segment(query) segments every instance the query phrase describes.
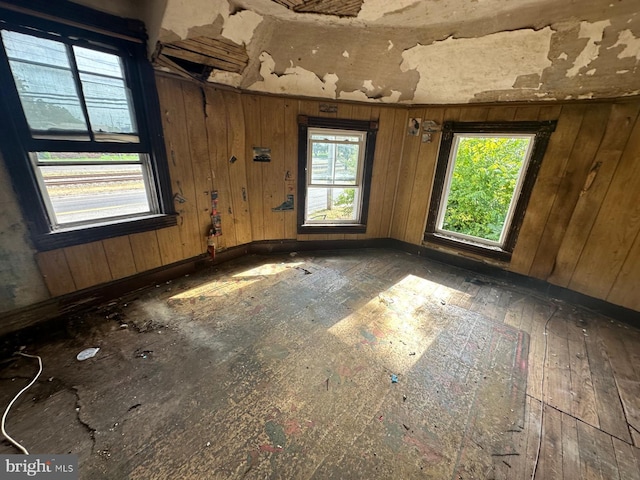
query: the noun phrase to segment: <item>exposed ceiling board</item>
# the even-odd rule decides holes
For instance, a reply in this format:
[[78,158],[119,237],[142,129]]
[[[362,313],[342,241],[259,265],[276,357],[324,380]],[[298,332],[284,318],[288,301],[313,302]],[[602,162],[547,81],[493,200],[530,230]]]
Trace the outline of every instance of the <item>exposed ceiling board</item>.
[[304,13],[314,13],[328,15],[332,15],[340,17],[356,17],[360,12],[364,0],[272,0],[273,2],[282,5],[295,12]]
[[[167,0],[167,12],[162,22],[161,41],[184,50],[180,42],[202,37],[231,39],[235,45],[246,47],[246,59],[235,63],[226,58],[200,59],[213,69],[208,80],[252,91],[374,102],[428,103],[461,103],[481,101],[522,101],[576,98],[599,98],[635,95],[640,91],[640,16],[637,1],[586,0],[566,2],[554,0],[479,0],[471,2],[467,0],[346,0]],[[189,44],[185,56],[209,55],[202,46]],[[314,13],[304,13],[302,9],[313,9]]]
[[[203,79],[208,78],[213,69],[239,74],[243,72],[249,60],[245,47],[222,38],[210,38],[202,36],[161,45],[156,62],[160,59],[159,66],[173,70],[179,70],[175,73],[183,74],[188,71],[194,77]],[[177,64],[181,68],[176,68]]]

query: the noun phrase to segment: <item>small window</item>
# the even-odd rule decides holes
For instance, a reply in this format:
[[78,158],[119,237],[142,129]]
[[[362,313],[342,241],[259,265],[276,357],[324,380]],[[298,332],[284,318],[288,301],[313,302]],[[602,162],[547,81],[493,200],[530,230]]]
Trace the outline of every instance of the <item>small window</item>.
[[174,224],[173,208],[155,90],[152,69],[148,63],[143,39],[124,40],[16,13],[0,11],[4,15],[0,24],[0,79],[6,87],[3,91],[4,115],[14,126],[2,132],[3,153],[33,233],[34,242],[41,251]]
[[377,125],[369,122],[341,120],[334,119],[301,117],[300,130],[300,180],[299,233],[305,233],[333,231],[359,233],[366,231],[367,208],[373,155]]
[[502,259],[508,259],[514,247],[532,187],[549,137],[556,124],[551,122],[515,122],[511,123],[448,123],[444,126],[425,240],[452,245]]

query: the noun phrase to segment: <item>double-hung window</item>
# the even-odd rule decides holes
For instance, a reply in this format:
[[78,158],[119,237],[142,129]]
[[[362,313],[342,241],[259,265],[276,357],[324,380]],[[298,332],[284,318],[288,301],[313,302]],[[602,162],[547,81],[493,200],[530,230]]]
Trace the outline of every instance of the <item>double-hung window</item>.
[[80,243],[175,224],[172,207],[167,168],[152,70],[147,60],[143,41],[131,41],[87,31],[11,12],[0,11],[0,78],[3,84],[3,112],[11,125],[2,136],[2,150],[33,235],[34,243],[41,250]]
[[366,230],[367,208],[374,146],[377,125],[372,125],[368,122],[331,119],[302,117],[300,137],[300,183],[299,232],[325,232],[329,231],[358,233]]
[[555,126],[555,122],[465,123],[447,122],[444,126],[425,236],[425,240],[472,251],[507,261],[514,248],[529,198],[549,137]]

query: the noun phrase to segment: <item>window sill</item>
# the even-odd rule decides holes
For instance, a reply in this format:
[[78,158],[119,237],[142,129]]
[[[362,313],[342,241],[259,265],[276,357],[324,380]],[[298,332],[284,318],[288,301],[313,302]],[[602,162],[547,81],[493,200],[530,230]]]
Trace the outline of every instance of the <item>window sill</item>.
[[45,251],[87,243],[125,235],[137,233],[169,227],[177,224],[177,215],[169,215],[161,214],[116,221],[106,222],[90,226],[85,226],[62,229],[57,230],[46,234],[36,235],[33,238],[36,249],[40,251]]
[[469,242],[451,237],[445,236],[440,234],[427,232],[424,236],[424,240],[426,243],[430,243],[447,246],[455,249],[473,253],[481,256],[506,262],[510,261],[513,253],[505,250],[498,247],[486,246],[476,243]]
[[366,225],[362,224],[304,224],[298,226],[298,234],[357,234],[366,233]]

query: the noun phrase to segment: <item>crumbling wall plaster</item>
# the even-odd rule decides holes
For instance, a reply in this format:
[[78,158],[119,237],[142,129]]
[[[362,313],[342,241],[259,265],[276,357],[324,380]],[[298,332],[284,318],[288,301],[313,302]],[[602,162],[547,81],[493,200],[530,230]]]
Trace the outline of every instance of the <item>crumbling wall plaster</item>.
[[589,66],[590,63],[598,57],[600,50],[600,43],[603,39],[604,31],[612,23],[608,20],[604,20],[599,22],[591,23],[582,21],[580,25],[579,38],[587,40],[585,47],[575,60],[573,65],[566,73],[566,77],[573,77],[577,75],[582,68]]
[[0,156],[0,312],[8,311],[33,304],[47,299],[49,295],[35,260],[35,251],[30,245],[27,229],[5,167],[3,160]]
[[245,44],[245,45],[249,44],[258,25],[262,22],[263,18],[262,16],[249,10],[244,10],[231,15],[226,19],[222,29],[222,36],[240,45]]
[[509,32],[502,32],[472,39],[457,39],[451,38],[428,45],[418,45],[402,52],[403,61],[399,68],[404,72],[412,70],[419,72],[420,78],[412,101],[418,103],[466,103],[474,99],[479,87],[483,90],[495,90],[510,89],[519,77],[526,75],[540,74],[552,62],[547,58],[553,31],[548,27],[538,31],[527,29]]
[[611,48],[622,46],[624,47],[617,56],[618,59],[621,59],[629,57],[634,57],[640,61],[640,38],[634,36],[630,30],[627,29],[619,32],[618,38],[615,44]]
[[187,38],[190,29],[196,26],[202,26],[212,24],[220,15],[225,21],[229,16],[230,12],[230,8],[228,0],[168,0],[164,16],[161,27],[164,31],[172,32],[181,39]]
[[326,73],[322,78],[310,71],[298,66],[291,66],[285,69],[283,73],[279,74],[275,72],[275,62],[269,53],[262,52],[259,58],[261,63],[260,70],[260,74],[263,80],[254,83],[248,87],[248,90],[275,93],[286,93],[292,95],[301,95],[319,97],[332,98],[336,98],[336,84],[338,80],[338,76],[334,73]]

